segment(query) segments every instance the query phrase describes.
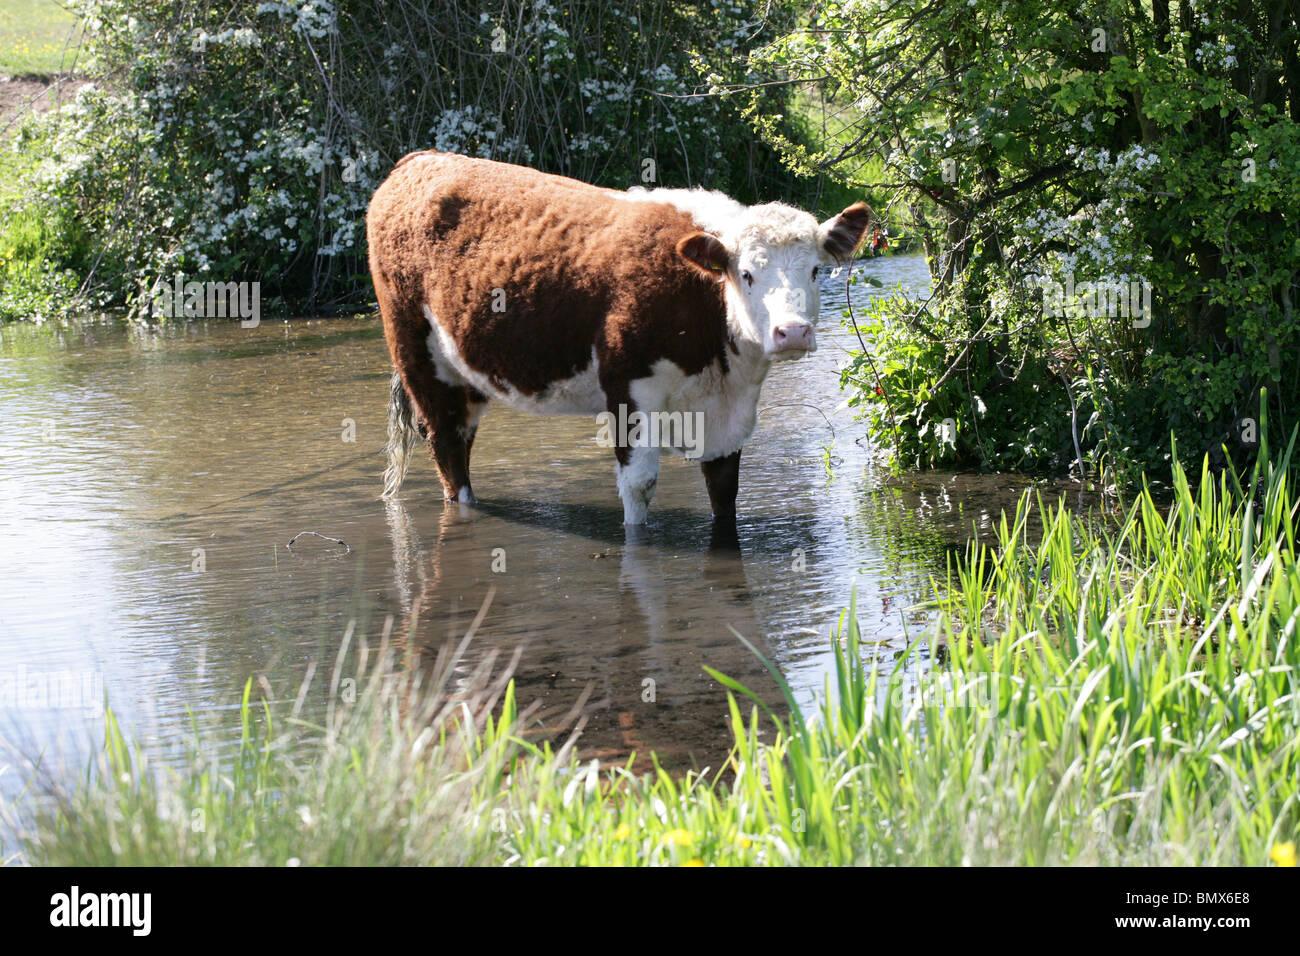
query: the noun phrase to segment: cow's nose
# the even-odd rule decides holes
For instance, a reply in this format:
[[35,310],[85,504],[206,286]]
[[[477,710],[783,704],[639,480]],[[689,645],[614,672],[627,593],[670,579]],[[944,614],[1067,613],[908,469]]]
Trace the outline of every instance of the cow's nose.
[[777,352],[791,350],[812,351],[815,346],[815,337],[812,325],[805,321],[797,321],[783,324],[775,328],[773,333],[774,345]]

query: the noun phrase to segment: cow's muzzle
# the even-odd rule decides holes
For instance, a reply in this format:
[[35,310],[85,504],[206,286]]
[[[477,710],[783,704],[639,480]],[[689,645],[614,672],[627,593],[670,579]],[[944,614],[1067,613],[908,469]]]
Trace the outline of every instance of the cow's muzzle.
[[812,325],[805,321],[786,322],[773,329],[773,354],[787,353],[786,357],[797,357],[807,352],[816,351],[815,333]]

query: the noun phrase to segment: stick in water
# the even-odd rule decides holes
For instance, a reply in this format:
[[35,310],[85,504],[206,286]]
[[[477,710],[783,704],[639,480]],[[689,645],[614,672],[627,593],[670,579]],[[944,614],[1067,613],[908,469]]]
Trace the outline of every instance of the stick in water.
[[350,553],[350,548],[343,540],[323,535],[313,531],[305,531],[297,534],[286,544],[286,548],[291,549],[294,543],[301,537],[305,535],[311,535],[339,544],[345,548],[345,553]]

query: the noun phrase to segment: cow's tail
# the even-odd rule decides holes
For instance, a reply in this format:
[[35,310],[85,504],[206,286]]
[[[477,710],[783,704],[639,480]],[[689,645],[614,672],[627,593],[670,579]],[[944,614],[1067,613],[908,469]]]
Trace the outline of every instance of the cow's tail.
[[414,410],[399,373],[394,371],[390,385],[390,400],[388,408],[388,439],[386,448],[388,463],[384,475],[384,485],[383,498],[392,498],[397,494],[404,480],[412,451],[421,437],[421,429]]

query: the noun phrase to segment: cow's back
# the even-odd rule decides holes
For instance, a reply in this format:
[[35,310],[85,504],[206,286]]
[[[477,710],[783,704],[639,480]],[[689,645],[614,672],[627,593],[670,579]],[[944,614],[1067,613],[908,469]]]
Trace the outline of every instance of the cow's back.
[[633,201],[618,193],[523,167],[428,151],[404,157],[376,193],[366,219],[375,281],[406,307],[396,312],[410,322],[436,321],[447,346],[491,385],[533,396],[592,367],[593,353],[599,360],[601,378],[625,381],[646,376],[654,362],[666,357],[692,374],[725,357],[726,322],[720,285],[700,276],[676,254],[676,242],[699,227],[689,215],[666,203]]

